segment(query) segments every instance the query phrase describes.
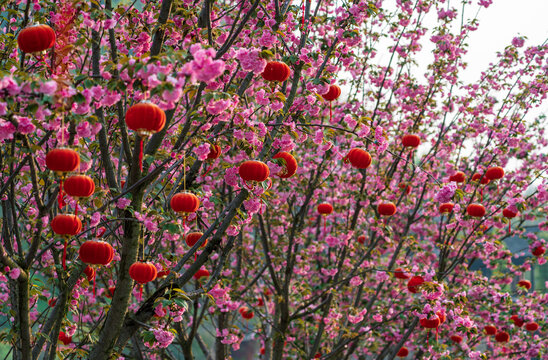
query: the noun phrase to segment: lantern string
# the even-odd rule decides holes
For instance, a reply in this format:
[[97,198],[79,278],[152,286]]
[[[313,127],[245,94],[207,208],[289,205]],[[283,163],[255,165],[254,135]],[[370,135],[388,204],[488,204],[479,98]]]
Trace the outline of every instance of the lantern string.
[[63,249],[62,264],[64,270],[66,270],[66,264],[67,246],[67,238],[65,235],[65,240]]
[[183,178],[183,183],[184,191],[186,191],[186,155],[187,154],[183,153],[183,173],[184,171]]
[[143,138],[139,136],[140,145],[139,160],[140,171],[142,172],[143,170],[142,159],[143,161]]
[[63,175],[61,175],[59,187],[58,200],[59,211],[60,210],[62,210],[63,204]]
[[330,116],[330,124],[332,120],[332,103],[330,100],[329,104]]

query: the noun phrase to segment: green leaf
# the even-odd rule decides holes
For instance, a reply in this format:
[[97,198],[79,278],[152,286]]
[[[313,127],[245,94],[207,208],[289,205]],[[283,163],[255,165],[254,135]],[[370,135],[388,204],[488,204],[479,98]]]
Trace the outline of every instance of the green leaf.
[[81,104],[85,102],[86,100],[85,96],[79,92],[72,97],[75,103],[76,102],[77,104]]

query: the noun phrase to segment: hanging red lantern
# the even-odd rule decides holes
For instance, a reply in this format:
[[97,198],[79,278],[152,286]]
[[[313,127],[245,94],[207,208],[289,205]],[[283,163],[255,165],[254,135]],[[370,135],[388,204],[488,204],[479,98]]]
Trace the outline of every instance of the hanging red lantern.
[[[253,188],[253,182],[262,182],[269,178],[270,172],[268,166],[264,163],[260,161],[250,160],[251,161],[246,161],[240,165],[239,170],[239,174],[243,181],[245,186],[250,189],[254,189]],[[247,182],[251,181],[252,185],[250,187]]]
[[484,206],[480,204],[469,204],[467,208],[467,213],[469,216],[476,217],[482,217],[485,215],[486,211]]
[[296,173],[298,166],[296,159],[289,153],[282,151],[273,156],[273,159],[283,159],[282,169],[276,175],[283,179],[288,178],[292,176]]
[[395,204],[391,202],[386,202],[388,203],[382,203],[377,206],[377,210],[380,216],[391,216],[397,213],[397,209]]
[[325,100],[330,102],[336,100],[341,94],[341,88],[336,85],[330,85],[329,89],[327,93],[321,95]]
[[362,235],[357,238],[358,243],[363,244],[365,243],[366,237],[367,236]]
[[518,327],[522,327],[524,323],[524,320],[520,318],[516,315],[515,314],[510,317],[510,318],[514,324],[514,325]]
[[465,174],[461,171],[458,171],[453,175],[449,177],[449,181],[452,182],[462,183],[464,182],[466,178]]
[[90,196],[94,193],[95,189],[95,185],[93,180],[91,177],[84,175],[75,175],[67,178],[64,183],[64,189],[67,194],[76,199],[81,198],[86,198]]
[[200,280],[203,277],[208,277],[210,276],[210,272],[207,270],[203,268],[199,269],[193,276],[196,280]]
[[531,289],[532,285],[530,281],[526,280],[521,280],[518,282],[518,286],[526,289],[527,291]]
[[50,48],[54,46],[56,38],[54,30],[48,25],[39,24],[37,25],[33,25],[21,30],[17,38],[18,48],[24,53],[36,53],[41,52]]
[[218,158],[221,154],[221,149],[219,145],[215,144],[210,144],[210,151],[207,156],[207,159],[210,160],[214,160]]
[[82,225],[81,221],[78,217],[74,215],[61,214],[56,216],[51,223],[51,227],[54,232],[59,235],[66,236],[72,236],[76,235],[81,231]]
[[408,282],[407,287],[410,293],[416,293],[419,291],[419,287],[425,282],[424,278],[421,276],[413,276]]
[[142,285],[151,281],[155,280],[157,275],[157,270],[153,263],[147,262],[135,262],[130,266],[129,270],[129,274],[131,278],[141,285],[139,292],[139,298],[142,299]]
[[489,183],[491,181],[487,177],[478,173],[477,173],[473,175],[471,180],[472,182],[476,182],[478,181],[481,183],[479,184],[485,185]]
[[[193,247],[203,235],[203,233],[201,232],[193,232],[188,234],[187,234],[185,238],[185,241],[188,247]],[[207,242],[207,238],[200,247],[202,248],[206,246],[208,241]]]
[[60,331],[58,339],[65,345],[72,343],[72,336],[70,336],[66,335],[63,331]]
[[437,312],[436,313],[436,314],[440,320],[440,325],[442,325],[446,320],[446,315],[440,311],[439,311]]
[[317,210],[319,214],[324,215],[328,215],[332,213],[333,211],[334,210],[332,205],[328,203],[322,203],[317,206]]
[[419,136],[414,134],[407,134],[403,136],[401,140],[404,147],[409,147],[416,148],[420,145],[421,141]]
[[454,207],[454,204],[452,203],[443,203],[439,206],[439,210],[440,214],[447,214],[452,212]]
[[539,257],[543,255],[544,254],[546,250],[544,246],[540,245],[536,247],[532,250],[532,254],[536,257]]
[[341,88],[336,85],[330,85],[328,92],[325,94],[321,95],[325,100],[329,102],[329,112],[330,110],[329,116],[329,120],[331,123],[332,115],[332,102],[338,98],[341,94]]
[[525,329],[530,332],[534,332],[538,330],[539,326],[536,322],[530,322],[525,325]]
[[362,149],[358,148],[354,148],[349,151],[349,153],[343,158],[343,162],[346,163],[350,162],[351,165],[355,168],[362,169],[366,169],[371,165],[372,159],[370,154],[366,151]]
[[79,154],[75,151],[71,149],[65,148],[57,148],[49,151],[46,155],[46,165],[50,170],[55,172],[60,178],[59,192],[58,197],[58,204],[60,209],[64,206],[63,197],[63,185],[64,177],[66,173],[74,171],[79,167],[80,163],[80,159]]
[[91,282],[96,276],[96,272],[94,268],[88,265],[84,270],[84,272],[89,282]]
[[451,338],[450,339],[455,343],[460,344],[462,342],[463,338],[461,336],[457,335],[453,335],[449,337]]
[[288,65],[282,62],[275,61],[271,61],[266,64],[264,71],[261,74],[264,80],[269,81],[273,81],[284,82],[289,78],[290,74],[290,69]]
[[438,328],[438,327],[440,324],[440,320],[438,316],[436,315],[432,316],[434,317],[428,318],[420,319],[420,324],[423,328],[432,329]]
[[114,256],[114,250],[110,244],[106,242],[102,241],[98,241],[88,240],[82,244],[79,250],[79,256],[82,262],[87,264],[98,265],[108,265],[112,260]]
[[485,173],[485,177],[490,180],[495,180],[503,178],[505,173],[503,168],[498,166],[496,167],[494,167],[488,168],[486,172]]
[[239,312],[244,319],[249,320],[253,318],[254,316],[254,314],[252,310],[245,306],[244,306],[239,309]]
[[399,357],[407,357],[409,353],[409,350],[405,347],[401,347],[397,353],[396,355]]
[[505,218],[509,218],[509,219],[513,218],[517,216],[517,213],[507,208],[503,209],[502,213]]
[[495,335],[497,332],[497,330],[495,326],[491,325],[488,325],[484,327],[485,333],[488,335]]
[[164,128],[166,120],[166,116],[163,110],[156,105],[150,102],[142,102],[137,104],[136,104],[127,109],[125,116],[125,121],[129,129],[135,131],[139,136],[140,147],[139,160],[139,165],[142,172],[143,142],[143,138],[147,137],[160,131]]
[[178,193],[173,196],[170,201],[170,205],[172,210],[180,214],[184,214],[193,213],[197,211],[200,205],[200,201],[198,197],[192,193],[186,192],[181,192],[183,193]]
[[411,191],[411,186],[405,183],[401,183],[397,186],[404,191],[405,191],[406,195],[408,195]]
[[76,170],[80,164],[80,159],[79,154],[75,151],[71,149],[67,148],[57,148],[49,151],[46,155],[46,165],[50,170],[55,172],[60,175],[71,172]]
[[400,268],[396,268],[394,274],[395,277],[399,279],[409,279],[410,277],[411,276],[406,273]]
[[495,336],[495,340],[500,343],[504,342],[508,342],[510,337],[508,333],[504,331],[500,331],[502,332],[497,332]]
[[79,218],[75,215],[71,215],[59,214],[52,220],[51,225],[53,232],[64,237],[65,240],[64,243],[62,261],[62,266],[66,271],[66,257],[67,253],[68,237],[76,235],[80,232],[82,228],[82,224]]

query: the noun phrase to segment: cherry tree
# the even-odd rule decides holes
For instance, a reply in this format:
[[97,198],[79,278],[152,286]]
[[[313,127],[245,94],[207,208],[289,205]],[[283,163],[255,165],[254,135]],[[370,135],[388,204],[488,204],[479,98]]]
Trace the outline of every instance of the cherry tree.
[[[0,91],[1,240],[0,245],[0,344],[7,345],[7,359],[157,359],[230,358],[245,339],[254,339],[260,359],[300,359],[489,358],[538,357],[546,353],[548,296],[523,277],[533,265],[546,263],[546,240],[525,229],[532,222],[545,232],[548,194],[545,116],[536,116],[547,95],[547,44],[528,44],[524,37],[515,37],[473,84],[462,80],[467,44],[492,1],[464,1],[458,4],[437,0],[341,1],[138,1],[17,0],[0,5],[2,28]],[[521,236],[529,243],[525,261],[516,265],[504,239]],[[480,262],[491,272],[489,278],[471,266]]]

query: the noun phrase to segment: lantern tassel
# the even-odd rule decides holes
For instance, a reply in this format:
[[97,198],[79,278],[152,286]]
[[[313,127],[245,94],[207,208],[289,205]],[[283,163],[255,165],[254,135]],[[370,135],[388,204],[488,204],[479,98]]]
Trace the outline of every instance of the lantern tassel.
[[202,176],[203,177],[204,177],[210,172],[213,167],[213,163],[208,167],[210,168],[207,168],[205,172]]
[[324,234],[326,234],[326,216],[324,216]]
[[143,290],[143,285],[141,284],[139,288],[139,299],[141,302],[142,298]]
[[332,103],[330,100],[329,104],[330,116],[330,124],[332,120]]
[[64,270],[66,270],[66,264],[67,246],[67,239],[65,236],[64,248],[63,248],[62,265]]
[[139,162],[140,170],[142,173],[143,169],[142,161],[143,159],[143,141],[142,137],[139,137],[140,145]]
[[438,342],[439,327],[436,327],[436,342]]
[[427,333],[427,348],[429,348],[429,336],[430,330],[428,330]]
[[483,190],[485,189],[481,188],[480,191],[480,202],[484,201],[483,200]]
[[78,215],[78,201],[76,201],[75,208],[75,215]]
[[508,227],[508,231],[510,234],[511,230],[511,220],[509,220]]
[[303,0],[302,5],[302,28],[304,31],[305,25],[305,1],[307,0]]
[[95,298],[96,292],[96,274],[93,279],[93,294]]
[[61,210],[64,204],[63,203],[63,178],[61,177],[59,186],[58,201],[58,205],[60,210]]

